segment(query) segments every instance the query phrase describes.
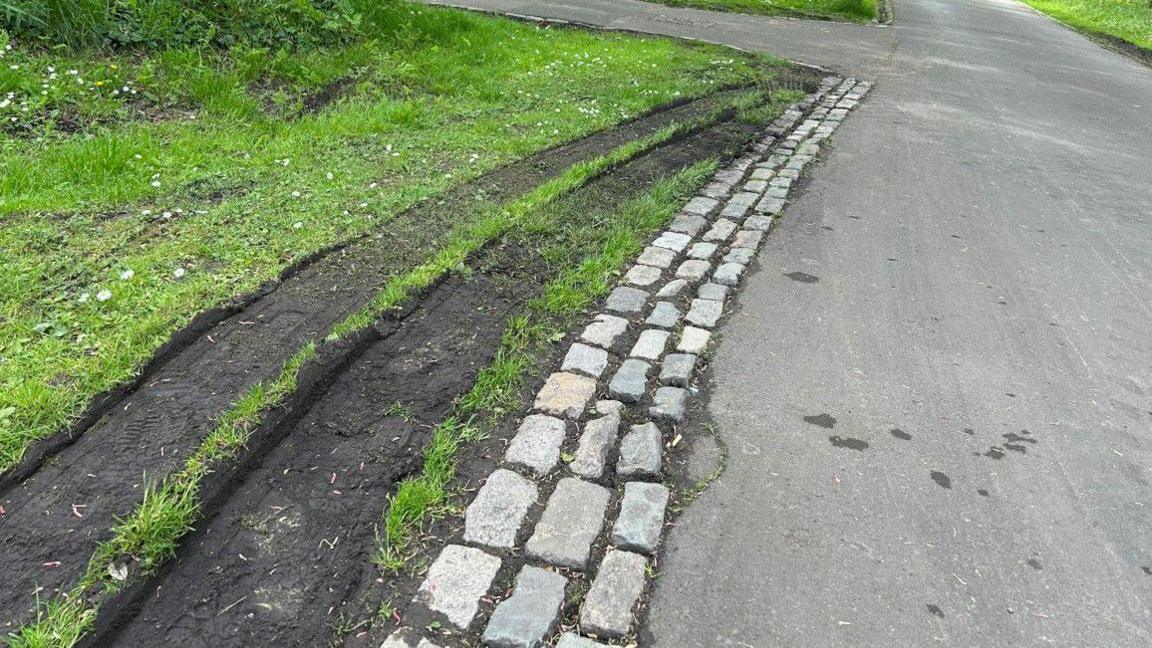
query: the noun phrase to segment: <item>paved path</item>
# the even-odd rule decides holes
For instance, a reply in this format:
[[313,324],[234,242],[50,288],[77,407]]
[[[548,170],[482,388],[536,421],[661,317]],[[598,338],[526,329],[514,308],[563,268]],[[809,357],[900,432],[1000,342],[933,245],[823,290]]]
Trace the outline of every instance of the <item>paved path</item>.
[[834,148],[765,246],[717,351],[711,412],[732,455],[726,473],[682,518],[670,536],[645,633],[655,646],[1149,646],[1152,638],[1152,71],[1105,50],[1008,0],[901,0],[893,28],[817,24],[680,11],[629,1],[474,1],[481,7],[710,40],[777,53],[878,80],[871,97],[837,134]]

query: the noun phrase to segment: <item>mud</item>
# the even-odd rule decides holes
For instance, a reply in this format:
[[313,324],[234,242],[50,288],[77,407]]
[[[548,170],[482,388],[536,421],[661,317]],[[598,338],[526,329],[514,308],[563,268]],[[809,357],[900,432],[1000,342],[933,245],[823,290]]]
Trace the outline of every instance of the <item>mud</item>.
[[533,156],[461,186],[434,201],[425,202],[385,223],[390,232],[408,232],[404,238],[365,237],[285,271],[283,280],[202,317],[174,337],[132,385],[98,397],[78,426],[35,445],[22,463],[0,479],[0,502],[5,512],[0,530],[0,563],[6,566],[0,602],[7,628],[32,617],[37,594],[42,600],[77,581],[99,541],[106,537],[117,516],[127,515],[139,500],[145,481],[155,482],[170,474],[213,428],[216,420],[248,387],[277,375],[286,360],[306,342],[324,334],[330,326],[368,301],[386,280],[429,253],[468,205],[477,200],[508,201],[581,160],[589,159],[676,122],[689,121],[710,112],[727,91],[699,100],[666,107],[621,126]]

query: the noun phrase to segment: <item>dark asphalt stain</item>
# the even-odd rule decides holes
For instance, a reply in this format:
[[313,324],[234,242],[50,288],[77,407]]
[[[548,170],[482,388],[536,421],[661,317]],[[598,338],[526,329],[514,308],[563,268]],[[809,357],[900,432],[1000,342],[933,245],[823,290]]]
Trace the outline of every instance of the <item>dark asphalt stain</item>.
[[945,615],[941,608],[937,606],[932,604],[928,604],[927,607],[928,612],[937,617],[943,619]]
[[951,237],[957,239],[963,238],[958,235],[954,234],[952,234]]
[[819,277],[806,273],[797,271],[783,275],[793,280],[804,283],[814,283],[819,281]]
[[[1004,393],[1009,397],[1014,398],[1016,397],[1016,394],[1008,392]],[[1004,303],[1003,301],[1002,303]]]
[[971,428],[965,428],[961,431],[966,434],[971,436],[975,434],[973,429]]
[[808,423],[828,429],[834,428],[837,419],[825,413],[821,413],[820,415],[808,416],[803,417],[803,420]]
[[986,452],[982,453],[973,453],[977,456],[982,456],[990,458],[997,460],[1002,459],[1005,455],[1004,451],[997,446],[991,446]]
[[1018,444],[1006,443],[1003,447],[1008,450],[1022,454],[1026,454],[1027,451],[1025,446]]
[[1140,569],[1147,575],[1152,576],[1152,567],[1146,566],[1144,566]]
[[899,259],[895,258],[889,257],[890,258],[886,258],[886,261],[894,262],[898,260]]
[[977,489],[977,493],[982,496],[985,497],[990,497],[990,495],[988,491],[984,489]]
[[1025,443],[1036,444],[1039,442],[1030,436],[1030,433],[1026,430],[1021,430],[1021,434],[1011,433],[1011,432],[1003,434],[1002,437],[1009,442],[1016,443]]
[[850,438],[844,438],[834,435],[829,437],[829,441],[836,447],[845,448],[858,451],[863,451],[869,447],[869,443],[859,439],[848,437]]
[[834,228],[830,226],[824,225],[826,226],[822,226],[822,229],[828,231],[834,231]]
[[912,435],[897,428],[890,429],[890,434],[894,437],[898,439],[905,440],[912,440]]
[[1041,563],[1036,559],[1032,558],[1027,560],[1026,564],[1035,570],[1039,571],[1043,569]]
[[942,488],[951,489],[951,479],[945,474],[938,471],[931,471],[930,475],[933,481]]

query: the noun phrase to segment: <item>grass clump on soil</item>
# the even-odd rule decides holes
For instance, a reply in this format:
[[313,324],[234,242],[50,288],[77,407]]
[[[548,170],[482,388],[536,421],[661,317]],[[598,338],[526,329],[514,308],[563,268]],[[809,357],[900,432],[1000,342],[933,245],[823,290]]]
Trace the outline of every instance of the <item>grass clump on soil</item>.
[[[778,61],[668,40],[545,28],[456,11],[389,2],[375,4],[365,29],[256,38],[220,48],[229,29],[205,29],[214,36],[123,40],[49,32],[29,8],[43,3],[7,1],[4,23],[16,39],[0,36],[0,128],[8,134],[0,141],[0,474],[18,463],[29,444],[66,427],[96,395],[128,381],[162,344],[197,313],[252,291],[300,259],[357,237],[376,235],[394,242],[381,264],[401,274],[413,267],[412,248],[443,249],[454,222],[440,229],[394,219],[396,213],[510,161],[626,120],[658,105],[769,77]],[[193,4],[198,10],[259,4],[237,1]],[[93,6],[136,7],[168,5],[93,1]],[[225,9],[211,24],[231,25]],[[69,7],[67,0],[52,0],[51,7]]]
[[1146,0],[1024,0],[1025,3],[1077,29],[1090,34],[1119,40],[1142,49],[1147,56],[1152,57],[1152,1]]
[[650,0],[666,5],[680,7],[689,7],[708,10],[764,15],[827,19],[855,22],[866,22],[876,19],[876,0]]

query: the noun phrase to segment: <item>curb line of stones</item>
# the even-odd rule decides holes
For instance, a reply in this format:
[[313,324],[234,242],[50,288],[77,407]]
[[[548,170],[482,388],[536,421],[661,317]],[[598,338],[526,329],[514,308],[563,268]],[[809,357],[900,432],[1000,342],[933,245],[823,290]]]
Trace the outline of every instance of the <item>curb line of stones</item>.
[[[485,623],[480,642],[494,648],[532,648],[548,645],[559,623],[568,579],[562,572],[594,570],[591,585],[579,607],[578,632],[564,632],[554,648],[595,648],[628,638],[664,527],[670,491],[662,482],[664,453],[674,450],[677,440],[664,432],[685,418],[698,358],[705,351],[734,291],[804,168],[817,157],[821,145],[871,88],[871,82],[828,76],[815,91],[775,120],[752,150],[719,172],[643,252],[566,354],[560,370],[549,376],[504,454],[504,465],[493,471],[466,510],[464,536],[456,543],[447,545],[431,565],[412,604],[445,619],[456,632],[468,633],[509,552],[522,552],[527,561],[516,576],[512,594],[498,603]],[[439,648],[414,629],[401,628],[386,639],[381,648]],[[527,541],[522,542],[529,513],[544,495],[548,499]],[[599,565],[590,565],[593,547],[608,528],[608,548]],[[617,492],[597,482],[623,484]],[[605,390],[610,400],[590,402]],[[666,352],[672,338],[677,340],[673,352]]]

